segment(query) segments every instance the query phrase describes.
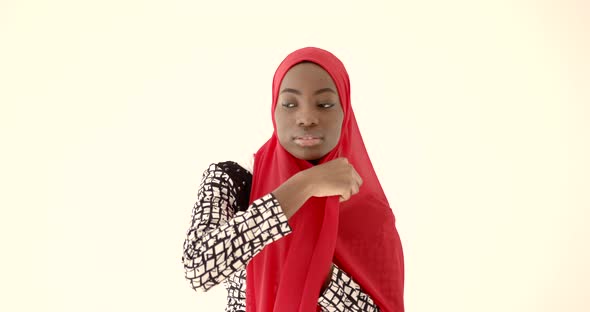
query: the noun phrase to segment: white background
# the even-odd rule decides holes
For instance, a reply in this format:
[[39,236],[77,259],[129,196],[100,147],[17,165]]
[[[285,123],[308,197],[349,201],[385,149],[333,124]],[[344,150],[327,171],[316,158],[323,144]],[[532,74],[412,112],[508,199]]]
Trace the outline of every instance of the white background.
[[587,1],[387,1],[294,1],[290,2],[214,1],[1,1],[0,6],[0,50],[1,228],[2,250],[0,311],[223,311],[225,295],[222,285],[202,295],[193,291],[185,280],[181,261],[182,245],[202,173],[210,162],[237,159],[256,151],[272,134],[270,106],[272,74],[282,59],[294,49],[313,45],[332,51],[345,63],[351,76],[352,102],[367,148],[394,211],[406,253],[406,311],[568,311],[590,311],[590,226],[590,165],[590,8]]

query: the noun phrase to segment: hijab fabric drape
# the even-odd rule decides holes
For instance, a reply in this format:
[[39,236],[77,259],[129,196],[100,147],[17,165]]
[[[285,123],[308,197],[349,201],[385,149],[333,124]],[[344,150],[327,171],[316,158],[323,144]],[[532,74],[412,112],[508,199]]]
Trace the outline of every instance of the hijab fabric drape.
[[294,157],[279,144],[274,113],[282,80],[289,69],[300,62],[309,61],[320,66],[329,73],[336,86],[344,114],[340,139],[336,147],[322,158],[319,164],[341,157],[346,157],[364,180],[358,193],[340,204],[338,196],[312,197],[288,220],[292,233],[268,245],[248,263],[246,270],[246,312],[305,312],[316,311],[321,288],[333,262],[350,275],[384,312],[403,312],[404,266],[402,246],[395,225],[395,218],[368,155],[351,106],[349,76],[342,62],[330,52],[316,47],[305,47],[292,52],[281,62],[273,77],[271,115],[274,130],[271,137],[255,154],[250,202],[271,192],[296,173],[312,167],[312,163]]

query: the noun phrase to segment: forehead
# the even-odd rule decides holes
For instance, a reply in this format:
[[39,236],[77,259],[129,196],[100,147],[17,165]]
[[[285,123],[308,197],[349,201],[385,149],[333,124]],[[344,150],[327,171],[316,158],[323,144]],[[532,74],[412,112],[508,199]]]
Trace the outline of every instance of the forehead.
[[281,83],[281,88],[285,87],[298,88],[305,88],[309,87],[318,88],[331,87],[335,88],[335,84],[328,72],[318,65],[313,63],[300,63],[289,69],[285,75]]

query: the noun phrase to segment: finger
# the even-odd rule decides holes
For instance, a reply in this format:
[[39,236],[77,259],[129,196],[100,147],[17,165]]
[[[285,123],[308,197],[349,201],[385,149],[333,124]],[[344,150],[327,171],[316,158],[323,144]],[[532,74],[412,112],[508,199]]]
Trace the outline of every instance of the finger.
[[352,189],[348,192],[347,196],[347,200],[351,198],[353,194],[353,190]]
[[356,182],[352,184],[352,194],[357,194],[359,191],[360,185],[359,187],[358,182],[357,184]]
[[349,192],[343,194],[340,196],[344,199],[341,201],[345,201],[348,200],[351,196]]
[[363,180],[356,170],[353,170],[353,174],[355,182],[357,183],[359,187],[363,184]]

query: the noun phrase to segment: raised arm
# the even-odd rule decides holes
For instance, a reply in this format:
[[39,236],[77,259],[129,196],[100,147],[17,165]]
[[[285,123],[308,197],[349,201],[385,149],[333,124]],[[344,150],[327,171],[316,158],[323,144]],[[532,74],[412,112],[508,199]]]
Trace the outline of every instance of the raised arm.
[[230,275],[245,267],[250,260],[267,245],[292,232],[287,219],[274,195],[270,193],[256,200],[243,211],[240,211],[238,196],[240,188],[218,164],[211,164],[203,174],[196,201],[192,211],[192,219],[183,246],[184,250],[182,258],[186,278],[190,283],[193,289],[205,291],[227,279]]

